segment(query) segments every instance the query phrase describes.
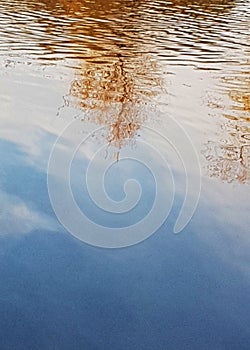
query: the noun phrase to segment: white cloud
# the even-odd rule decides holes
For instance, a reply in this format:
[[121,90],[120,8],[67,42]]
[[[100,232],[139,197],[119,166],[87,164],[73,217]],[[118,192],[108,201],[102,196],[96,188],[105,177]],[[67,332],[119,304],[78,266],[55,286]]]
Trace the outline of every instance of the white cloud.
[[0,235],[17,234],[25,234],[29,233],[34,230],[42,229],[48,231],[56,231],[59,227],[58,223],[48,215],[47,215],[32,208],[31,205],[27,204],[16,196],[10,195],[2,191],[0,191],[1,204],[0,209],[0,226],[1,228]]

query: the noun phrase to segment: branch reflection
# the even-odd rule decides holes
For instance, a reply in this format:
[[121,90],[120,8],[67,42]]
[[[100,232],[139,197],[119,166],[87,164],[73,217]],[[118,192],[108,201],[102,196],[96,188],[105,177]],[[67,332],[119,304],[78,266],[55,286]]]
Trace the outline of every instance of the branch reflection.
[[87,60],[83,62],[80,71],[77,71],[75,78],[70,87],[70,95],[69,104],[83,111],[83,120],[88,121],[107,126],[109,130],[108,141],[113,146],[119,149],[126,143],[134,138],[136,133],[148,117],[148,113],[154,109],[154,98],[161,93],[162,85],[162,78],[160,72],[157,73],[157,67],[156,63],[148,54],[129,57],[118,53],[114,57],[106,58],[104,62]]

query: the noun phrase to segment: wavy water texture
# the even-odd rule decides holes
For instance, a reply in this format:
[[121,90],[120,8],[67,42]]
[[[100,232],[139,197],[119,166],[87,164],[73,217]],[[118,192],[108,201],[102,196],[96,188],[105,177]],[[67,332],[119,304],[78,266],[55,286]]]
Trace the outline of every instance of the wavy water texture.
[[105,61],[116,55],[118,48],[123,55],[134,53],[148,52],[171,64],[192,64],[198,67],[220,68],[221,64],[226,62],[229,55],[231,61],[241,63],[243,49],[247,48],[248,43],[249,7],[246,1],[228,1],[224,0],[196,1],[175,0],[171,1],[114,1],[72,1],[60,0],[52,1],[47,0],[37,1],[24,1],[0,2],[0,21],[1,55],[8,53],[12,56],[25,55],[37,59],[64,59],[75,58],[93,61],[101,59]]

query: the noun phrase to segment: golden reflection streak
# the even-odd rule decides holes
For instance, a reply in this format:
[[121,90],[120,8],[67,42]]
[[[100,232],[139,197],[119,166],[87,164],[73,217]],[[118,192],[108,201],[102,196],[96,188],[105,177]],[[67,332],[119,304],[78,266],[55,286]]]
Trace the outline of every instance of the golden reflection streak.
[[[221,13],[229,11],[235,5],[235,0],[170,0],[166,3],[161,1],[152,2],[151,0],[124,0],[120,1],[106,0],[38,0],[40,1],[29,0],[31,1],[23,0],[21,4],[22,9],[24,6],[28,9],[40,10],[42,8],[47,10],[58,16],[65,15],[72,16],[70,15],[80,18],[85,11],[95,17],[105,13],[119,14],[121,18],[124,14],[120,8],[129,10],[133,12],[135,8],[140,11],[146,8],[155,7],[159,8],[159,12],[167,10],[169,12],[173,11],[182,12],[188,9],[192,9],[201,10],[205,12]],[[199,16],[203,16],[201,12]],[[196,16],[193,12],[192,15]]]

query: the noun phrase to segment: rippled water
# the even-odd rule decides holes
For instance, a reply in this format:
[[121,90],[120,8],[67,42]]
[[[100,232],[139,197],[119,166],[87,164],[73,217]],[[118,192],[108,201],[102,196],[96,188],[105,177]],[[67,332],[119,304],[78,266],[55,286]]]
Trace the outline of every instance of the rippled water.
[[163,2],[157,1],[124,1],[120,2],[88,1],[43,1],[38,3],[33,1],[26,2],[12,1],[7,4],[1,4],[1,46],[2,52],[14,55],[26,55],[38,59],[63,59],[72,58],[97,60],[102,57],[102,61],[109,61],[120,53],[124,55],[147,53],[169,64],[192,64],[197,67],[220,69],[227,63],[242,64],[247,59],[242,52],[248,48],[249,10],[247,1],[214,1],[209,2],[203,1],[172,1]]
[[[188,3],[184,1],[124,1],[120,2],[88,1],[24,2],[14,1],[0,3],[0,33],[1,61],[4,68],[19,64],[43,67],[45,76],[47,67],[55,66],[50,71],[49,76],[62,76],[71,70],[74,77],[70,84],[66,103],[85,111],[84,117],[110,126],[109,140],[119,144],[124,139],[133,137],[143,123],[154,113],[153,120],[157,120],[157,108],[161,108],[167,117],[168,113],[191,125],[205,144],[199,149],[207,161],[206,166],[209,174],[230,182],[236,180],[249,183],[249,93],[250,89],[249,76],[249,3],[245,1],[192,1]],[[122,105],[124,110],[118,113]]]
[[[0,207],[0,279],[7,282],[0,283],[0,348],[7,349],[125,349],[183,349],[183,344],[187,344],[187,349],[250,349],[249,334],[250,243],[249,238],[250,148],[250,5],[248,0],[179,0],[165,1],[133,0],[44,0],[36,1],[0,0],[0,195],[2,203]],[[62,140],[59,148],[67,155],[72,141],[87,133],[89,125],[104,126],[86,142],[88,147],[80,147],[72,165],[72,191],[79,207],[84,208],[91,219],[106,227],[118,227],[136,222],[149,212],[154,200],[152,180],[148,173],[142,177],[142,189],[146,190],[141,203],[135,207],[135,214],[123,216],[119,212],[109,218],[105,211],[97,210],[87,196],[82,174],[86,171],[86,161],[92,159],[100,145],[106,145],[104,158],[119,159],[123,149],[136,152],[140,140],[146,136],[168,161],[177,183],[175,199],[169,220],[147,242],[129,249],[109,252],[82,245],[63,230],[56,219],[48,197],[46,176],[49,157],[56,138],[64,132],[66,126],[74,120],[78,123],[74,135]],[[181,236],[170,235],[182,203],[181,198],[189,195],[182,181],[186,172],[190,171],[189,190],[196,187],[195,166],[179,130],[183,130],[189,135],[198,154],[202,176],[201,198],[195,214]],[[123,186],[128,177],[142,173],[140,166],[121,160],[107,176],[108,192],[116,201],[122,200]],[[186,156],[184,168],[171,149],[154,134],[154,129],[180,147]],[[55,181],[60,183],[60,167]],[[175,131],[173,120],[181,128]],[[162,172],[161,189],[166,174]]]

